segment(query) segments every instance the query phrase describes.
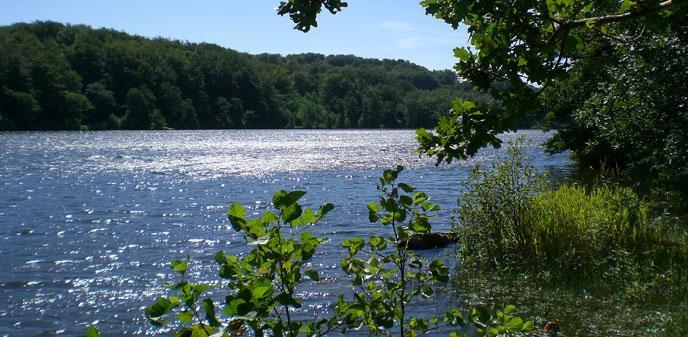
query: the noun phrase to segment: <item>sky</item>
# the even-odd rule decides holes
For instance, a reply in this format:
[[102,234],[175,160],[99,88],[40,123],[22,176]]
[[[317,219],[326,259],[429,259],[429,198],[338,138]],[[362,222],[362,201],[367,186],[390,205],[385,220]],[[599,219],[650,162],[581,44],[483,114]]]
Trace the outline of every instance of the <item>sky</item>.
[[442,21],[426,15],[418,0],[348,0],[349,7],[334,16],[325,11],[321,14],[318,27],[305,34],[293,29],[294,23],[287,17],[280,17],[274,12],[280,0],[61,0],[0,0],[0,25],[41,20],[48,20],[72,24],[85,24],[98,28],[105,27],[148,37],[161,37],[192,42],[207,42],[249,53],[271,53],[290,54],[308,52],[328,54],[351,54],[363,57],[405,59],[432,69],[450,69],[455,62],[452,51],[455,47],[468,45],[468,36],[464,28],[454,30]]

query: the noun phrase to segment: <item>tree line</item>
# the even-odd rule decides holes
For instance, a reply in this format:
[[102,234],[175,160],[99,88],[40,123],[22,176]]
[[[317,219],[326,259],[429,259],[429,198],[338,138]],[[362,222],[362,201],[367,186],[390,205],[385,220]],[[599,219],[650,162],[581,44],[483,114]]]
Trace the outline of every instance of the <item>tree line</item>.
[[349,55],[302,54],[285,56],[270,54],[252,55],[210,44],[175,41],[161,38],[149,39],[109,29],[95,29],[82,25],[68,25],[52,22],[18,23],[0,28],[0,105],[0,130],[186,129],[261,128],[410,128],[434,126],[440,116],[448,111],[455,97],[464,97],[495,103],[488,95],[474,93],[470,84],[460,82],[453,71],[432,71],[407,61],[367,59]]

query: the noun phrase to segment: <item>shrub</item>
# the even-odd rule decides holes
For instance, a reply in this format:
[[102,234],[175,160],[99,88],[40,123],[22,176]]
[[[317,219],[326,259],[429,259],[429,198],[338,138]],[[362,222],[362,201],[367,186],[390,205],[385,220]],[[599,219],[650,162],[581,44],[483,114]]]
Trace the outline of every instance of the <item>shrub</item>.
[[467,189],[458,200],[458,209],[455,215],[454,231],[459,235],[462,246],[462,255],[466,263],[486,261],[497,264],[516,262],[520,260],[520,255],[513,252],[523,252],[532,240],[523,225],[525,214],[532,198],[546,189],[546,177],[529,164],[521,148],[524,140],[521,138],[507,145],[506,156],[503,160],[491,163],[489,169],[485,169],[480,165],[475,165],[465,184]]
[[[294,310],[301,307],[301,302],[295,297],[296,289],[305,282],[305,276],[314,281],[319,281],[318,271],[304,268],[311,259],[317,248],[325,240],[313,236],[307,229],[322,219],[334,206],[328,203],[314,211],[300,206],[298,200],[307,192],[299,191],[277,191],[273,197],[273,205],[276,211],[267,211],[254,219],[246,219],[244,206],[236,202],[226,211],[233,229],[243,234],[248,245],[253,249],[243,256],[227,255],[221,251],[216,254],[215,259],[219,265],[219,277],[228,281],[228,287],[223,310],[218,310],[210,297],[201,298],[213,285],[188,282],[185,278],[188,261],[172,261],[171,268],[181,276],[179,283],[169,286],[179,294],[161,298],[145,309],[146,316],[151,324],[160,326],[166,323],[163,319],[172,312],[176,312],[177,319],[181,326],[174,336],[225,336],[242,333],[249,329],[255,336],[269,335],[294,337],[302,333],[308,336],[318,336],[333,327],[327,319],[306,322],[293,319]],[[222,323],[215,313],[222,312],[226,318]]]
[[465,265],[486,264],[498,267],[525,270],[547,271],[575,282],[597,273],[604,273],[608,268],[631,267],[630,261],[646,252],[654,243],[659,241],[659,234],[650,223],[648,207],[631,189],[619,187],[597,187],[588,192],[585,188],[573,185],[563,185],[556,189],[548,188],[543,174],[539,173],[528,163],[519,148],[519,142],[509,144],[505,160],[492,164],[491,170],[475,167],[467,186],[467,190],[460,198],[454,227],[462,245],[460,252]]

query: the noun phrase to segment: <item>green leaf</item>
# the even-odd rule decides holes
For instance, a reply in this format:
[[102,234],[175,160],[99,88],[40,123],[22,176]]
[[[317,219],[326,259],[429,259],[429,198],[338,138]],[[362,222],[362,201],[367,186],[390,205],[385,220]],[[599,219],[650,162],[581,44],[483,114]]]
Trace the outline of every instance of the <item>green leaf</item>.
[[437,205],[429,202],[426,202],[421,205],[421,207],[422,209],[427,212],[434,211],[438,211],[441,209],[440,206]]
[[286,293],[280,293],[275,299],[276,301],[282,305],[297,308],[301,308],[301,303],[290,295]]
[[635,1],[627,0],[623,0],[619,9],[620,14],[621,13],[630,11],[631,9],[632,8],[636,6],[636,2]]
[[156,302],[149,306],[145,310],[145,316],[149,319],[150,323],[156,326],[161,326],[165,323],[158,319],[172,310],[176,306],[169,300],[165,298],[161,297]]
[[220,322],[217,320],[215,310],[215,306],[212,300],[208,298],[205,298],[201,304],[201,305],[206,314],[206,321],[207,319],[209,325],[213,327],[217,327],[221,326]]
[[288,200],[289,204],[293,204],[299,201],[307,192],[303,191],[292,191],[288,193]]
[[471,309],[470,314],[471,319],[475,322],[485,323],[489,322],[492,318],[492,316],[488,309],[484,307],[480,306],[476,306]]
[[191,322],[193,319],[193,314],[189,311],[182,311],[177,314],[177,316],[178,318],[181,323],[184,324]]
[[83,337],[101,337],[100,331],[97,328],[93,327],[89,327],[86,332],[86,335],[82,336]]
[[302,209],[300,205],[296,204],[292,204],[290,205],[282,208],[282,213],[283,221],[287,223],[291,223],[294,220],[301,216],[302,212]]
[[431,229],[431,225],[429,223],[425,222],[414,222],[413,224],[412,222],[410,229],[415,232],[424,233],[429,233]]
[[364,246],[365,242],[363,238],[358,237],[347,240],[344,240],[342,244],[343,249],[344,248],[348,248],[350,255],[354,255]]
[[422,192],[418,192],[414,194],[413,199],[415,205],[417,205],[428,200],[429,199],[428,195]]
[[377,203],[373,202],[369,202],[367,206],[369,211],[368,217],[370,222],[373,223],[377,222],[379,218],[378,211],[382,210],[382,206]]
[[230,301],[225,307],[223,311],[224,314],[231,317],[231,316],[242,315],[246,313],[247,312],[241,312],[240,307],[240,306],[248,304],[244,299],[239,298],[235,298]]
[[288,194],[287,192],[283,190],[278,190],[280,191],[275,192],[273,196],[273,205],[275,208],[280,209],[289,205],[288,202]]
[[400,188],[403,190],[405,191],[403,192],[409,193],[413,192],[415,189],[416,188],[412,186],[404,183],[399,183],[398,186]]
[[311,279],[314,281],[319,281],[320,279],[320,277],[317,271],[315,270],[306,270],[304,273]]
[[298,226],[312,224],[318,221],[319,218],[314,213],[311,209],[307,208],[302,211],[302,212],[301,216],[290,223],[293,227]]
[[402,206],[408,209],[412,204],[413,202],[412,198],[406,195],[402,195],[401,197],[400,195],[399,201]]
[[383,209],[381,205],[378,204],[380,203],[373,202],[369,202],[367,206],[369,211],[372,212],[378,212]]
[[261,215],[261,222],[266,226],[273,223],[276,223],[278,219],[276,215],[273,212],[267,211]]
[[456,48],[452,51],[454,52],[454,56],[463,62],[469,62],[471,59],[472,53],[465,48],[463,47],[459,48]]
[[504,313],[508,315],[512,313],[517,309],[516,306],[512,305],[507,305],[504,310]]
[[428,285],[424,285],[421,289],[421,295],[426,298],[430,297],[433,293],[433,289]]
[[327,214],[335,208],[335,206],[331,203],[327,203],[323,205],[322,205],[319,210],[318,212],[319,218],[321,218]]
[[269,281],[265,280],[260,281],[252,284],[251,287],[251,292],[252,298],[256,299],[260,299],[268,297],[271,297],[274,291],[274,287]]
[[390,169],[384,170],[383,175],[381,178],[384,185],[385,184],[390,184],[397,179],[398,175],[403,169],[404,168],[399,166],[398,165],[397,170]]
[[273,206],[278,209],[283,209],[290,206],[295,204],[302,197],[307,193],[304,191],[296,191],[288,192],[281,190],[276,192],[273,196]]
[[533,329],[533,321],[528,321],[524,323],[522,329],[524,331],[529,331]]
[[232,226],[235,231],[241,231],[244,227],[246,223],[245,218],[245,208],[239,203],[233,203],[227,211],[228,218],[229,218]]
[[381,237],[373,236],[369,238],[369,244],[373,249],[378,250],[383,250],[387,247],[387,243],[385,239]]
[[524,323],[522,319],[518,317],[513,317],[515,318],[510,319],[507,324],[508,327],[515,330],[520,330],[522,327]]
[[184,275],[187,269],[188,261],[174,260],[170,263],[170,267],[175,271],[183,275]]
[[268,243],[270,238],[269,234],[264,236],[262,236],[254,240],[249,238],[247,241],[249,245],[264,245]]
[[563,50],[564,54],[569,56],[576,52],[576,51],[580,50],[584,48],[584,44],[583,41],[578,35],[574,34],[569,34],[566,39],[564,43],[564,47]]

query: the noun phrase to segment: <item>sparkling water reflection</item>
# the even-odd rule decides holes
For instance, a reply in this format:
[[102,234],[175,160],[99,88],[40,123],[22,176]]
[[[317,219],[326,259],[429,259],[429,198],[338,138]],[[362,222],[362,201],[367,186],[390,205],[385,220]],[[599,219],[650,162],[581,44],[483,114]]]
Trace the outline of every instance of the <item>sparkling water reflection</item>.
[[[70,336],[83,332],[86,326],[96,323],[108,336],[140,336],[161,333],[146,324],[141,309],[163,292],[162,283],[171,276],[166,262],[189,254],[193,258],[192,277],[207,277],[217,273],[212,257],[216,251],[241,252],[246,248],[225,219],[224,210],[233,201],[241,201],[255,214],[270,206],[271,194],[278,189],[303,189],[309,192],[303,200],[306,205],[316,207],[325,202],[334,202],[336,208],[324,223],[314,229],[316,234],[330,239],[314,260],[323,272],[322,281],[301,290],[300,296],[312,299],[302,313],[327,312],[327,304],[346,284],[338,268],[341,240],[356,235],[380,234],[379,229],[368,224],[366,204],[377,196],[375,186],[382,169],[401,163],[409,169],[401,178],[429,193],[444,210],[434,228],[447,229],[450,212],[471,165],[497,158],[503,152],[487,149],[471,160],[435,168],[433,160],[419,158],[414,151],[416,145],[413,131],[380,131],[248,130],[244,131],[211,131],[0,133],[0,254],[4,259],[0,274],[0,335],[45,336],[59,335]],[[572,166],[566,154],[550,156],[544,154],[540,144],[548,135],[538,131],[521,131],[532,143],[527,150],[537,167],[565,175]],[[436,302],[422,305],[445,306],[451,297],[444,296]],[[425,253],[451,255],[449,249]],[[505,139],[513,138],[517,134],[506,134]]]

